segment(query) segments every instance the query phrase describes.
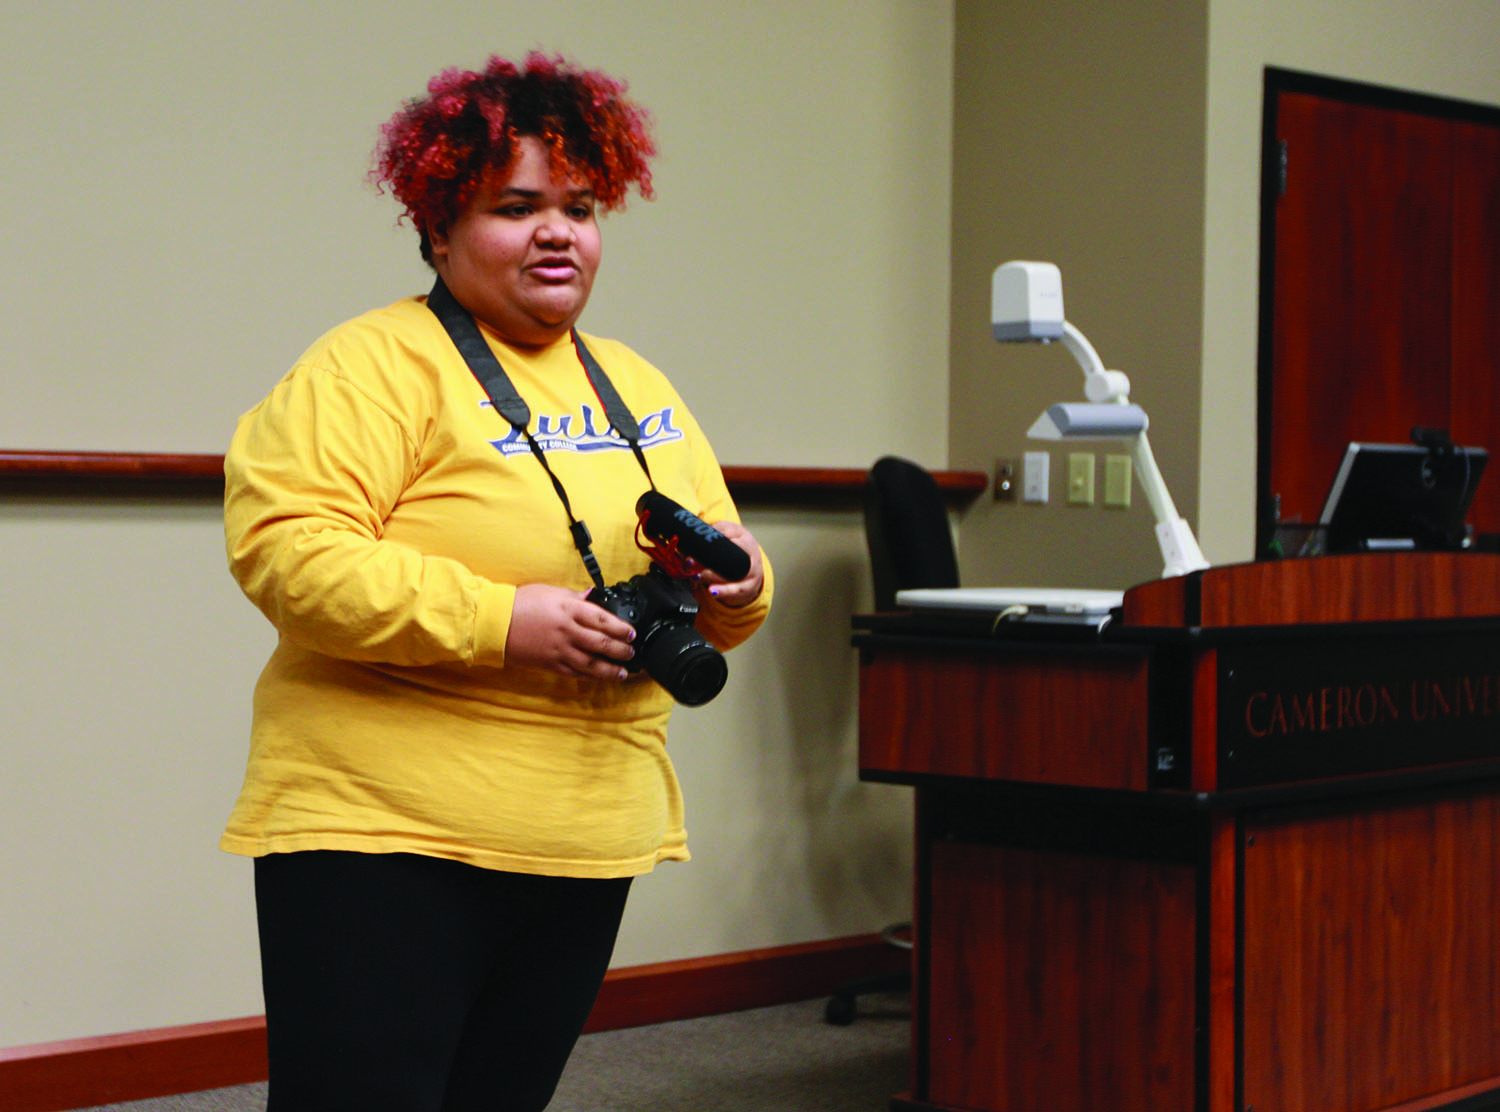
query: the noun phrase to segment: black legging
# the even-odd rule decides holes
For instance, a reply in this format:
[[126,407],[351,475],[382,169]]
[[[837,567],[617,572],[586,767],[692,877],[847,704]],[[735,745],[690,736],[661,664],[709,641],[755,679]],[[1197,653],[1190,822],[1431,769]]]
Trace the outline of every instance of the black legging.
[[540,1112],[548,1103],[596,996],[611,956],[630,883],[630,878],[595,880],[504,873],[420,855],[318,851],[277,854],[256,860],[255,880],[270,1054],[270,1112]]

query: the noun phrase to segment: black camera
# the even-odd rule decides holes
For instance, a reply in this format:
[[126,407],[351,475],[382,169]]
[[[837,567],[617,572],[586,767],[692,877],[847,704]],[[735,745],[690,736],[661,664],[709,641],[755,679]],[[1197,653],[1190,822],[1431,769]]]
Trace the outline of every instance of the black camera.
[[700,609],[688,579],[701,564],[733,582],[747,575],[751,561],[744,550],[670,498],[650,490],[638,502],[639,531],[659,544],[640,546],[652,556],[653,565],[648,572],[612,586],[592,589],[586,598],[630,624],[636,631],[635,656],[623,666],[632,673],[642,669],[683,705],[699,706],[713,699],[724,687],[729,672],[724,657],[697,632],[693,623]]
[[696,631],[693,622],[700,608],[687,581],[673,577],[655,564],[648,572],[610,587],[593,589],[587,599],[632,625],[636,629],[635,656],[623,666],[631,673],[643,669],[680,703],[695,707],[713,699],[725,685],[728,673],[725,658]]

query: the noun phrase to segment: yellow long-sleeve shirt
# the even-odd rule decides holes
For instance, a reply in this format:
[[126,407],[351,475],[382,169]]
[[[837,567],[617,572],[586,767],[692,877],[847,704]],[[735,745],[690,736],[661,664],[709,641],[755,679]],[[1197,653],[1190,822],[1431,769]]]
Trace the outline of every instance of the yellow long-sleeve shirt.
[[[226,458],[226,534],[231,567],[243,590],[279,630],[279,642],[256,687],[248,775],[220,845],[250,855],[308,849],[422,853],[510,871],[584,877],[636,875],[663,859],[687,859],[681,795],[664,743],[672,699],[644,673],[621,683],[575,679],[506,664],[505,647],[516,586],[535,582],[586,590],[591,584],[568,532],[565,512],[542,467],[490,402],[423,299],[412,298],[360,316],[320,338],[262,403],[242,418]],[[520,352],[485,334],[533,415],[530,427],[587,526],[607,584],[644,572],[650,563],[634,544],[635,503],[648,481],[625,443],[613,435],[569,339],[538,352]],[[642,443],[658,489],[709,521],[738,519],[717,463],[696,422],[662,375],[623,344],[584,338],[642,428]],[[721,650],[739,644],[765,619],[772,593],[769,565],[761,597],[741,610],[705,603],[697,629]]]

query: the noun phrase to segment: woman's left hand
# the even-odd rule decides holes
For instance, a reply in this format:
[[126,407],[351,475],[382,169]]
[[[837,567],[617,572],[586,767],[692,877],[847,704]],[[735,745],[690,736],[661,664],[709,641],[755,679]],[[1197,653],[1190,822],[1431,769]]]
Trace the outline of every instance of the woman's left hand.
[[700,589],[704,590],[718,603],[733,608],[743,607],[754,601],[761,593],[764,577],[760,547],[752,535],[739,523],[732,521],[713,522],[714,528],[747,552],[750,558],[750,567],[746,576],[731,583],[711,570],[705,568],[698,578]]

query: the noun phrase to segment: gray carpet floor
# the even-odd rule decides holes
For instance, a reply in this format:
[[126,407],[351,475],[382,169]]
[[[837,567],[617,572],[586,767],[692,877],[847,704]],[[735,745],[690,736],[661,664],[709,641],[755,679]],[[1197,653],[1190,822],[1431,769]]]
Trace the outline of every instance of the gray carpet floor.
[[[908,997],[894,994],[862,998],[856,1023],[842,1028],[823,1023],[823,1001],[819,1000],[695,1020],[588,1035],[581,1039],[548,1112],[886,1112],[890,1097],[908,1086],[910,1017]],[[106,1105],[79,1112],[263,1112],[267,1087],[258,1084],[137,1102]]]

